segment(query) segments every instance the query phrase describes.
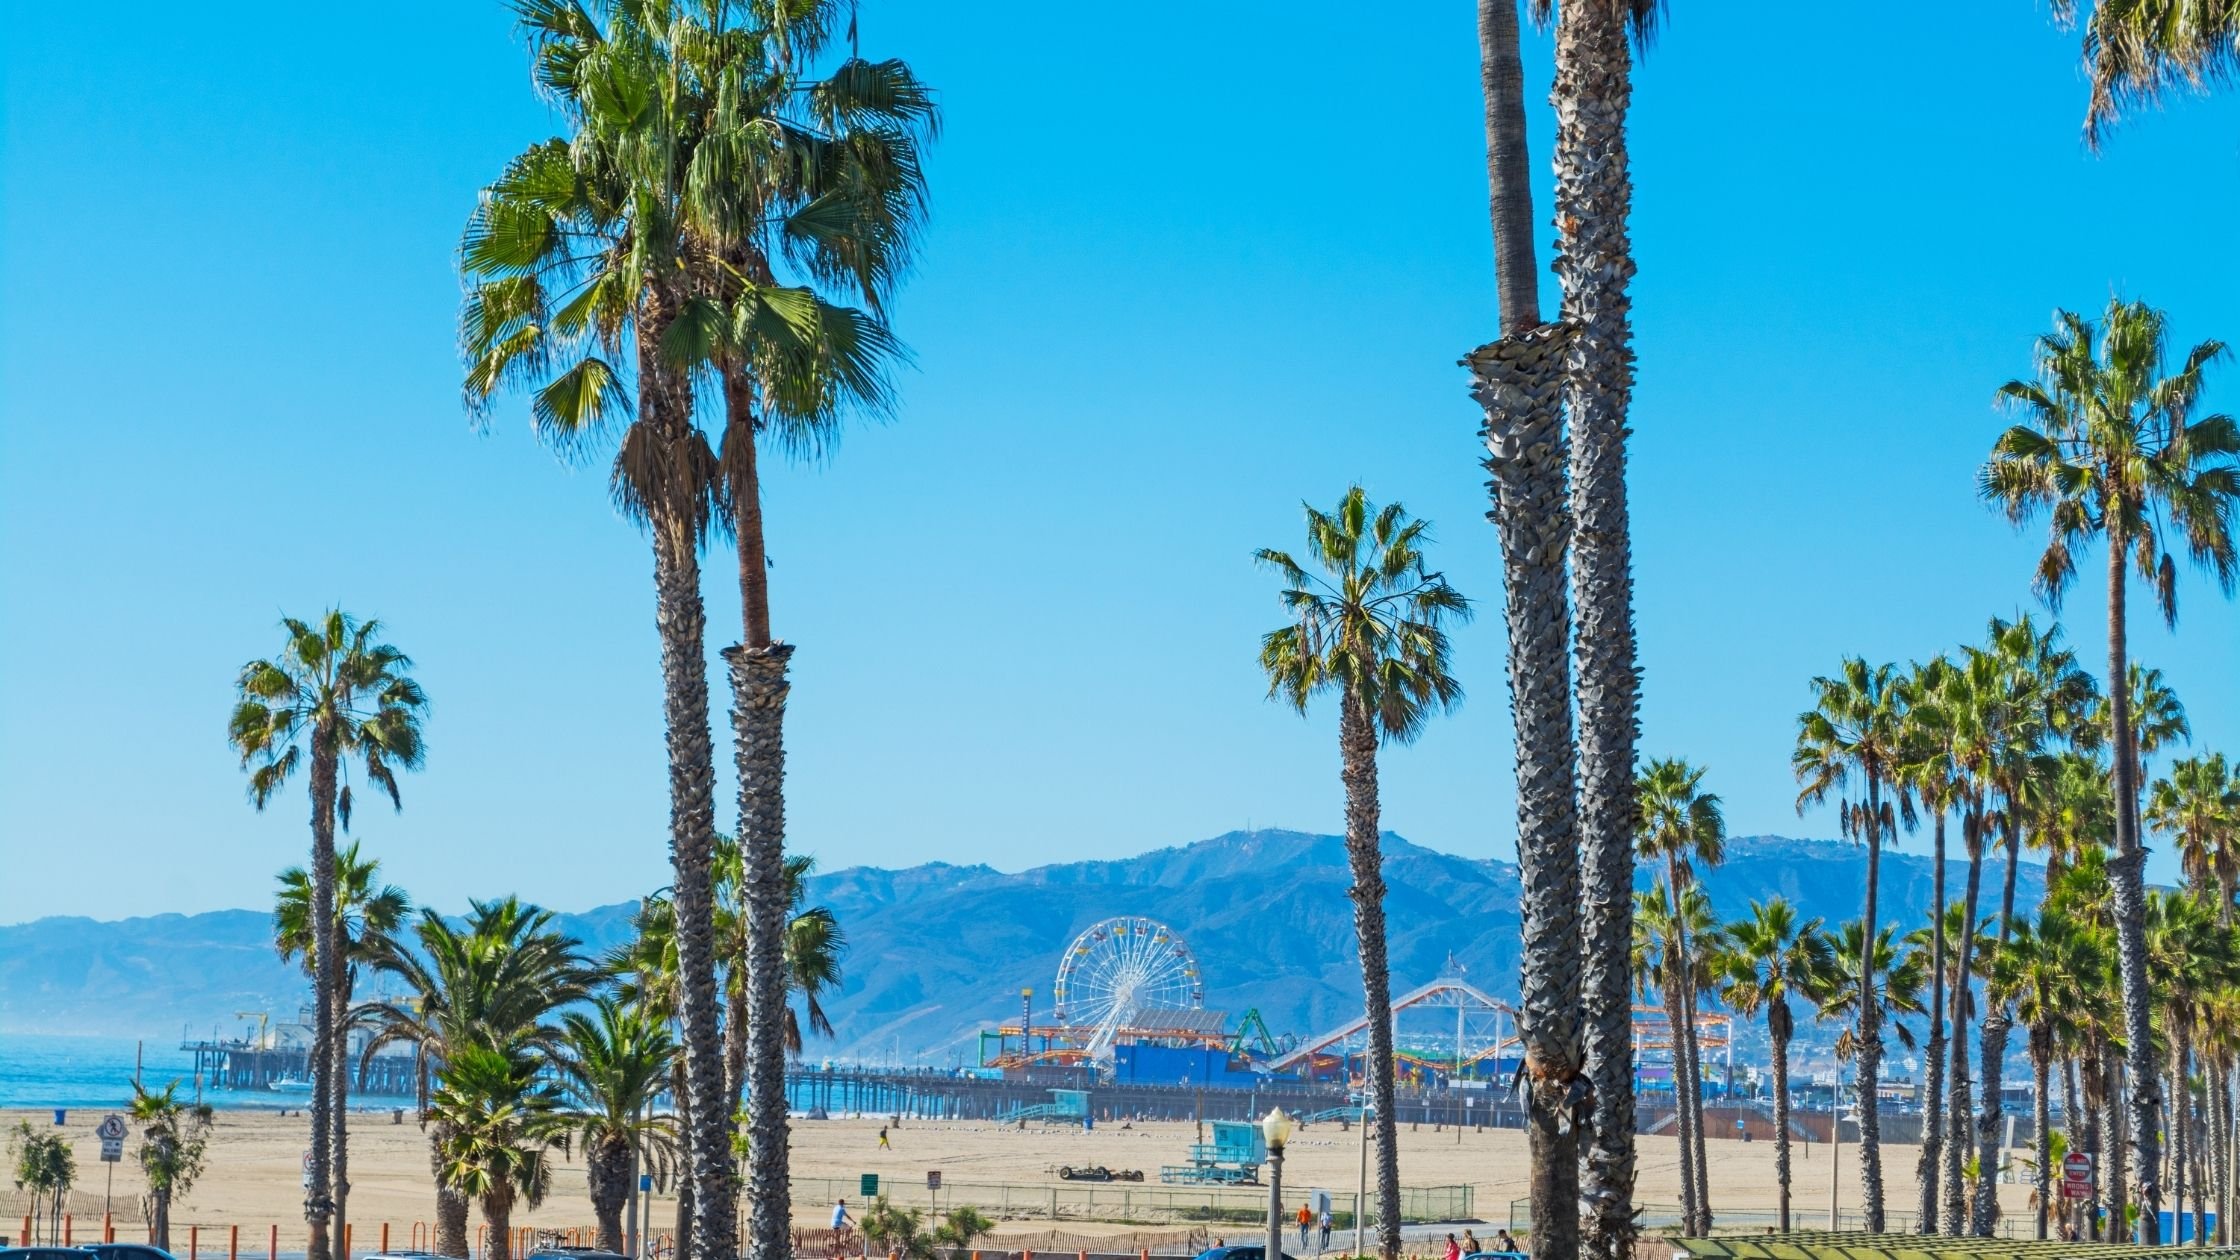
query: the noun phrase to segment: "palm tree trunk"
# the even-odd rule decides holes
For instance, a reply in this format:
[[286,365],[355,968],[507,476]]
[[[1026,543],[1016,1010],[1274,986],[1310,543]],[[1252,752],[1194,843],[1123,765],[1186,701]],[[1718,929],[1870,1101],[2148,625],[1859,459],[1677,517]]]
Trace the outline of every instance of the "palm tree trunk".
[[1980,797],[1971,794],[1963,813],[1963,838],[1970,858],[1963,896],[1962,933],[1958,948],[1951,999],[1952,1042],[1943,1181],[1944,1205],[1943,1230],[1948,1237],[1960,1237],[1967,1231],[1970,1205],[1963,1171],[1972,1136],[1972,1097],[1969,1070],[1968,1018],[1972,1003],[1972,981],[1982,865],[1983,814]]
[[483,1212],[488,1238],[481,1260],[511,1260],[512,1250],[510,1231],[511,1196],[509,1192],[499,1191],[484,1196],[482,1200]]
[[2191,1187],[2198,1202],[2199,1182],[2190,1179],[2192,1135],[2190,1120],[2190,1032],[2183,1012],[2172,1010],[2169,1022],[2175,1030],[2171,1052],[2168,1113],[2170,1117],[2170,1155],[2172,1163],[2171,1194],[2174,1233],[2182,1232],[2182,1219],[2187,1209],[2187,1192]]
[[1679,994],[1679,984],[1669,978],[1662,988],[1668,1023],[1672,1030],[1672,1077],[1675,1113],[1675,1133],[1678,1143],[1683,1233],[1690,1236],[1697,1234],[1701,1210],[1701,1194],[1692,1153],[1694,1116],[1686,1100],[1688,1085],[1687,1063],[1679,1032],[1685,1017]]
[[304,1209],[309,1229],[308,1260],[331,1260],[329,1222],[333,1205],[332,1131],[336,1031],[333,1002],[339,979],[336,915],[335,847],[334,842],[340,753],[331,719],[320,723],[312,735],[311,795],[312,799],[312,926],[314,962],[314,1037],[308,1064],[312,1079],[310,1168]]
[[1396,1260],[1400,1247],[1401,1204],[1398,1172],[1391,1001],[1384,910],[1377,756],[1378,736],[1374,717],[1350,691],[1341,701],[1340,729],[1341,771],[1346,800],[1346,843],[1353,884],[1351,891],[1363,973],[1365,1018],[1370,1041],[1369,1083],[1376,1114],[1379,1248],[1384,1260]]
[[1933,804],[1933,857],[1931,919],[1932,959],[1931,976],[1930,1029],[1924,1057],[1926,1076],[1922,1128],[1922,1146],[1917,1168],[1918,1189],[1917,1232],[1928,1236],[1937,1233],[1942,1145],[1940,1127],[1943,1103],[1946,1043],[1945,985],[1947,969],[1947,944],[1945,936],[1946,810]]
[[1859,1108],[1859,1163],[1862,1182],[1864,1226],[1869,1233],[1882,1233],[1886,1223],[1884,1189],[1880,1148],[1878,1082],[1883,1050],[1880,1029],[1880,1002],[1875,985],[1875,944],[1877,937],[1880,851],[1882,812],[1880,772],[1870,769],[1867,778],[1867,817],[1866,826],[1867,872],[1863,901],[1856,1058],[1858,1066]]
[[788,669],[793,646],[772,641],[752,377],[735,365],[724,372],[727,419],[726,447],[744,619],[742,643],[723,652],[731,671],[741,844],[746,868],[749,1175],[749,1253],[756,1260],[790,1260],[792,1242],[785,1084],[787,988],[782,953],[788,900],[784,876],[783,724],[789,691]]
[[1769,1034],[1772,1044],[1772,1077],[1774,1092],[1775,1158],[1778,1192],[1779,1230],[1787,1234],[1791,1229],[1791,1136],[1789,1131],[1790,1107],[1788,1088],[1788,1053],[1792,1019],[1785,999],[1777,999],[1768,1011]]
[[2233,1123],[2230,1089],[2230,1062],[2227,1055],[2220,1051],[2215,1054],[2209,1083],[2210,1117],[2216,1223],[2216,1244],[2221,1247],[2230,1245],[2229,1218],[2231,1203],[2232,1165],[2231,1138]]
[[[348,1240],[348,1194],[347,1121],[351,1071],[347,1016],[353,995],[352,966],[341,967],[334,1003],[334,1110],[330,1120],[332,1152],[331,1180],[334,1208],[330,1234],[338,1248]],[[338,926],[337,940],[342,939]]]
[[1534,242],[1531,188],[1516,0],[1479,0],[1477,15],[1484,103],[1488,177],[1501,331],[1510,337],[1540,324],[1538,269]]
[[688,1260],[728,1260],[735,1250],[735,1226],[729,1210],[734,1174],[730,1150],[728,1110],[721,1104],[725,1085],[718,1014],[711,869],[713,780],[704,643],[705,624],[695,540],[680,522],[658,519],[654,526],[659,615],[672,800],[671,832],[683,1058],[692,1106],[684,1143],[698,1218],[693,1236],[699,1248]]
[[[1561,325],[1540,325],[1480,348],[1469,357],[1474,394],[1483,406],[1493,511],[1503,553],[1516,764],[1519,862],[1524,943],[1519,1026],[1528,1072],[1534,1227],[1543,1256],[1576,1256],[1581,1212],[1579,1135],[1570,1113],[1584,1086],[1578,1024],[1581,990],[1579,831],[1577,825],[1564,557],[1569,528],[1558,372],[1570,330]],[[1586,1204],[1586,1223],[1602,1256],[1621,1239],[1631,1255],[1632,1138],[1630,1121],[1622,1143],[1603,1141],[1601,1127],[1585,1162],[1597,1197]],[[1371,1027],[1390,1024],[1372,1001]],[[1624,1090],[1631,1117],[1630,1066]]]
[[611,1136],[586,1149],[586,1176],[597,1228],[597,1245],[602,1251],[624,1256],[623,1212],[628,1197],[631,1167],[631,1148],[628,1140]]
[[168,1190],[155,1190],[150,1193],[150,1217],[151,1241],[155,1247],[168,1252],[171,1245],[169,1230],[170,1216],[170,1194]]
[[2108,530],[2108,690],[2112,720],[2111,753],[2117,854],[2108,861],[2118,942],[2117,958],[2123,1012],[2132,1141],[2138,1154],[2138,1184],[2144,1244],[2153,1246],[2161,1243],[2158,1215],[2162,1200],[2159,1177],[2161,1100],[2152,1042],[2152,979],[2148,972],[2145,935],[2144,855],[2138,831],[2138,788],[2128,680],[2126,605],[2126,540],[2120,527],[2112,522]]
[[[1555,218],[1560,227],[1555,268],[1563,289],[1562,319],[1577,330],[1566,357],[1565,386],[1570,438],[1570,499],[1575,530],[1571,575],[1579,730],[1579,903],[1584,954],[1579,1004],[1562,1013],[1567,1023],[1583,1015],[1585,1067],[1594,1084],[1590,1162],[1600,1165],[1594,1180],[1605,1199],[1589,1206],[1603,1260],[1630,1258],[1631,1225],[1615,1218],[1632,1207],[1610,1196],[1630,1189],[1632,1162],[1631,951],[1638,683],[1633,622],[1630,529],[1626,482],[1626,427],[1633,368],[1627,286],[1634,270],[1628,234],[1631,194],[1625,131],[1631,91],[1625,5],[1587,3],[1560,5],[1555,34]],[[1566,1237],[1534,1248],[1546,1260],[1570,1260],[1574,1247]],[[1546,1151],[1549,1158],[1570,1154],[1576,1145],[1567,1135]]]
[[2088,1177],[2089,1196],[2086,1201],[2088,1216],[2092,1223],[2089,1240],[2097,1242],[2110,1241],[2113,1236],[2106,1231],[2102,1152],[2104,1148],[2102,1114],[2107,1102],[2108,1083],[2104,1069],[2104,1053],[2096,1037],[2088,1037],[2080,1056],[2079,1070],[2083,1109],[2082,1150],[2092,1162]]
[[[1683,1128],[1682,1159],[1692,1162],[1696,1204],[1688,1231],[1697,1236],[1708,1235],[1712,1228],[1703,1101],[1704,1089],[1695,1021],[1696,970],[1683,914],[1674,914],[1674,946],[1678,959],[1680,1021],[1673,1026],[1675,1058],[1685,1069],[1686,1089],[1675,1094],[1689,1122]],[[1679,853],[1667,854],[1667,884],[1673,891],[1676,912],[1684,873]]]
[[2058,1180],[2053,1174],[2051,1111],[2050,1102],[2051,1028],[2040,1026],[2030,1030],[2030,1046],[2035,1088],[2034,1113],[2035,1176],[2037,1199],[2035,1222],[2037,1239],[2046,1240],[2053,1195]]
[[451,1137],[450,1126],[440,1121],[429,1124],[430,1164],[436,1188],[436,1198],[433,1249],[439,1255],[464,1258],[470,1254],[468,1227],[471,1205],[466,1195],[449,1184],[445,1177],[445,1160],[443,1152]]
[[[692,1255],[696,1220],[694,1186],[688,1170],[680,1169],[677,1176],[677,1198],[674,1217],[674,1245],[671,1255],[673,1260],[684,1260]],[[691,1099],[683,1064],[680,1060],[672,1069],[672,1096],[678,1132],[690,1132],[692,1120]]]
[[2108,1170],[2104,1183],[2110,1210],[2111,1241],[2130,1241],[2135,1237],[2128,1220],[2130,1208],[2129,1181],[2129,1111],[2127,1058],[2119,1054],[2112,1043],[2103,1047],[2107,1095],[2105,1150]]
[[[1979,1167],[1983,1173],[1978,1182],[1971,1218],[1972,1232],[1981,1237],[1990,1237],[1998,1214],[1995,1171],[1997,1166],[2002,1115],[2002,1077],[2006,1043],[2012,1027],[2012,1017],[2003,1003],[1993,1002],[1982,1023],[1980,1060],[1984,1083],[1976,1124]],[[2006,857],[1996,948],[2003,950],[2008,941],[2014,916],[2014,899],[2019,860],[2020,832],[2012,817],[2016,809],[2012,792],[2005,795],[2009,820],[2003,829]]]

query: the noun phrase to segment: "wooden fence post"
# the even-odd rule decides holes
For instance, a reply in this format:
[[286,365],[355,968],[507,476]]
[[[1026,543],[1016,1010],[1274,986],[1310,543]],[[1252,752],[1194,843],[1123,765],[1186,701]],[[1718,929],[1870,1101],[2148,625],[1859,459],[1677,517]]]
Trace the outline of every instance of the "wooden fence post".
[[352,1245],[352,1236],[354,1229],[354,1222],[346,1222],[342,1232],[340,1260],[350,1260]]
[[189,1225],[189,1255],[188,1260],[198,1260],[199,1240],[199,1225]]
[[73,1214],[66,1213],[63,1220],[62,1237],[62,1243],[66,1248],[73,1245]]
[[276,1223],[269,1226],[268,1241],[268,1253],[267,1260],[277,1260],[277,1241],[278,1227]]
[[380,1251],[384,1253],[388,1252],[390,1247],[390,1224],[385,1220],[380,1227]]
[[18,1241],[18,1245],[27,1247],[31,1245],[32,1215],[26,1214],[22,1219],[21,1232]]
[[113,1215],[105,1211],[102,1221],[102,1242],[107,1243],[114,1243],[115,1239]]
[[239,1260],[239,1240],[240,1228],[238,1224],[229,1226],[228,1252],[228,1260]]

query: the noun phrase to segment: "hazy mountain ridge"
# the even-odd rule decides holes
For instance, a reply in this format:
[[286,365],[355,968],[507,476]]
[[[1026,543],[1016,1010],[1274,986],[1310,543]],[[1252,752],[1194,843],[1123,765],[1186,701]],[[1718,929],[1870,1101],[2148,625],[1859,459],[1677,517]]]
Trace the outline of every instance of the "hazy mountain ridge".
[[[1015,873],[938,862],[898,869],[855,867],[812,876],[809,897],[835,909],[851,941],[843,989],[826,1003],[840,1034],[811,1055],[973,1060],[973,1032],[1017,1012],[1020,988],[1032,986],[1042,1011],[1061,952],[1075,934],[1104,916],[1139,913],[1165,922],[1191,945],[1205,978],[1207,1005],[1237,1013],[1256,1007],[1277,1030],[1313,1032],[1356,1016],[1360,1001],[1347,865],[1340,837],[1259,829],[1123,858],[1055,864]],[[304,998],[303,977],[273,953],[266,913],[238,910],[103,922],[68,916],[0,927],[0,1031],[167,1036],[172,1027],[238,1030],[237,1010],[293,1014]],[[1447,972],[1450,952],[1474,982],[1498,995],[1514,996],[1519,932],[1514,864],[1437,852],[1386,834],[1387,923],[1396,992]],[[1751,900],[1779,894],[1832,923],[1856,916],[1866,857],[1853,843],[1739,836],[1703,881],[1721,918],[1740,916]],[[1918,923],[1929,900],[1931,864],[1923,855],[1884,853],[1882,917]],[[627,938],[635,901],[555,916],[596,953]],[[2042,868],[2026,864],[2018,881],[2017,904],[2034,905],[2042,887]],[[1987,862],[1983,909],[1995,911],[2000,872]],[[1958,897],[1965,865],[1948,867],[1948,898]]]

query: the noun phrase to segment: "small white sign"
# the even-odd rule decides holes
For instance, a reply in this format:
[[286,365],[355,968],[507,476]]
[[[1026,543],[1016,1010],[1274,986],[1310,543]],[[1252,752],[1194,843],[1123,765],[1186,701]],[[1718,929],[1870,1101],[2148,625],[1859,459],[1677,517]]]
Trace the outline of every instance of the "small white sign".
[[96,1135],[105,1142],[121,1142],[127,1135],[127,1127],[124,1118],[120,1115],[111,1113],[97,1126]]
[[100,1161],[110,1163],[121,1162],[123,1155],[123,1140],[103,1137],[101,1141]]

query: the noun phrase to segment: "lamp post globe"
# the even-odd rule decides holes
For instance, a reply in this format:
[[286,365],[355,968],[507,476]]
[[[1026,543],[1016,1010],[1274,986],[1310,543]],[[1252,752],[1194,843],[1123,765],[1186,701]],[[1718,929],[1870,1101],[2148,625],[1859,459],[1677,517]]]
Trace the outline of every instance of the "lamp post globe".
[[1260,1127],[1267,1147],[1270,1165],[1270,1192],[1264,1260],[1282,1260],[1283,1216],[1282,1171],[1285,1148],[1294,1125],[1293,1119],[1278,1106],[1273,1108],[1261,1120]]

